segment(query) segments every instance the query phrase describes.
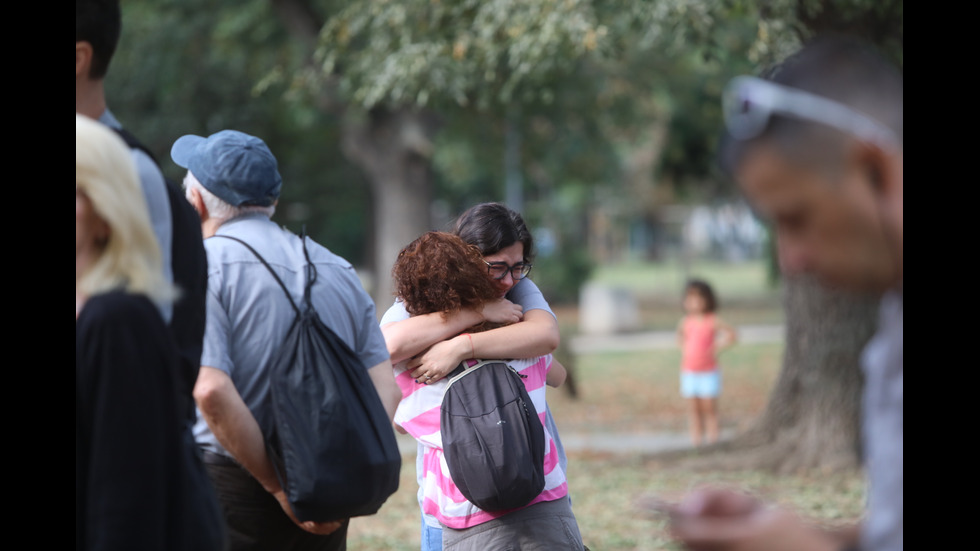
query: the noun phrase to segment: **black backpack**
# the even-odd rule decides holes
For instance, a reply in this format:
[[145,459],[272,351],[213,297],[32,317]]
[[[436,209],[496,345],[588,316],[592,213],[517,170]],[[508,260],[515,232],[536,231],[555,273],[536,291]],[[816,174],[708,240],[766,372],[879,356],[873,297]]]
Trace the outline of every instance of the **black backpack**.
[[260,254],[244,241],[230,236],[217,235],[243,244],[261,261],[283,289],[296,314],[295,318],[268,373],[271,381],[272,426],[263,429],[267,450],[295,516],[302,521],[328,521],[374,514],[398,488],[401,458],[392,425],[362,361],[340,337],[324,324],[312,306],[311,290],[318,274],[306,248],[306,237],[302,235],[307,277],[302,309],[295,303],[283,282]]
[[[205,307],[207,287],[207,258],[203,243],[200,217],[186,198],[177,184],[168,178],[164,177],[168,199],[170,204],[172,233],[171,264],[174,282],[181,293],[173,305],[172,319],[169,325],[179,348],[184,388],[180,389],[186,403],[183,408],[189,419],[194,420],[196,416],[194,401],[190,398],[199,371],[205,325]],[[131,149],[139,149],[148,155],[159,168],[159,164],[152,152],[130,132],[121,128],[111,128],[120,135]]]
[[462,494],[472,503],[484,511],[499,511],[525,506],[543,491],[545,483],[544,463],[545,447],[544,429],[522,380],[526,377],[502,360],[483,360],[472,366],[460,365],[450,376],[441,407],[441,436],[445,458],[451,478]]

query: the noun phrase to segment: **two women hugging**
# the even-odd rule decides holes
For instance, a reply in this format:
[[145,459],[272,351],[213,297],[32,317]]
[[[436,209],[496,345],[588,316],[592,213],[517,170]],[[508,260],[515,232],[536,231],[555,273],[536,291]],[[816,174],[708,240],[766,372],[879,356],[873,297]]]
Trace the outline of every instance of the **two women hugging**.
[[[451,478],[444,456],[440,431],[440,409],[449,379],[444,372],[427,379],[425,370],[405,360],[395,364],[396,380],[403,396],[395,415],[395,425],[415,438],[419,445],[418,475],[420,505],[424,518],[435,519],[442,529],[443,549],[486,549],[515,544],[516,548],[533,543],[557,549],[583,549],[581,536],[568,499],[568,485],[556,441],[558,437],[554,425],[547,420],[546,386],[558,387],[566,377],[565,369],[549,353],[532,357],[507,359],[507,363],[520,374],[544,429],[546,452],[544,458],[545,484],[543,491],[526,506],[514,510],[484,511],[466,499]],[[432,231],[419,237],[400,252],[393,270],[397,296],[410,317],[436,315],[445,322],[464,312],[480,312],[489,304],[496,303],[527,274],[521,249],[516,262],[488,261],[488,255],[456,234]],[[484,319],[458,333],[472,342],[471,335],[494,330],[514,323]],[[470,355],[476,359],[479,350],[471,348]]]

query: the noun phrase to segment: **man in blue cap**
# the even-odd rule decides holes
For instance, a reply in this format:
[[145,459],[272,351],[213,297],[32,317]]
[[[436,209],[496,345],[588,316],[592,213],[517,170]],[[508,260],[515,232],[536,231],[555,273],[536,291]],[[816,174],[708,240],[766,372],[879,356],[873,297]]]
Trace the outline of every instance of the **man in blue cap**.
[[[307,275],[303,239],[271,221],[282,185],[276,159],[262,139],[234,130],[224,130],[207,137],[186,134],[175,142],[170,153],[176,164],[189,170],[184,179],[185,195],[200,215],[209,264],[207,318],[200,371],[194,393],[199,413],[194,433],[226,513],[232,549],[346,549],[347,522],[300,522],[293,513],[267,453],[261,428],[270,426],[271,407],[268,372],[295,316],[292,305],[284,299],[279,284],[253,252],[231,239],[207,239],[216,235],[236,238],[248,244],[265,259],[288,289],[304,290]],[[400,397],[383,336],[378,326],[374,305],[349,262],[306,238],[306,251],[318,274],[311,295],[314,308],[324,323],[340,336],[363,361],[391,419]]]

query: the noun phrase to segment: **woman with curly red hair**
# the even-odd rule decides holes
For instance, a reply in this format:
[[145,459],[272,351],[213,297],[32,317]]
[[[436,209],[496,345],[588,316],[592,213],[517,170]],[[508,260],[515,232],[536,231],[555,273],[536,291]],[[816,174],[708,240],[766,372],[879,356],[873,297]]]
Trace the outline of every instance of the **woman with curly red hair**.
[[482,255],[476,247],[465,243],[459,237],[443,232],[428,232],[404,248],[399,254],[393,272],[397,293],[409,314],[413,316],[436,313],[447,319],[465,309],[480,310],[487,304],[500,298],[498,288],[480,265],[484,262]]
[[[515,510],[491,512],[482,510],[467,500],[449,477],[442,447],[439,411],[449,379],[443,378],[436,382],[419,380],[405,363],[396,368],[396,380],[404,396],[395,414],[395,423],[417,440],[420,446],[419,476],[421,505],[424,514],[435,518],[443,528],[443,549],[460,551],[523,547],[529,545],[552,549],[584,549],[580,533],[568,499],[568,487],[555,442],[556,435],[544,420],[547,408],[545,386],[560,386],[566,375],[565,369],[548,354],[540,357],[508,360],[508,364],[520,373],[544,428],[546,449],[544,461],[545,489],[526,506]],[[414,241],[399,253],[393,272],[397,291],[407,311],[414,316],[432,314],[450,318],[465,309],[476,310],[499,298],[500,290],[487,272],[486,261],[478,249],[452,234],[441,232],[429,232]],[[467,329],[463,336],[492,329],[506,324],[485,321]]]

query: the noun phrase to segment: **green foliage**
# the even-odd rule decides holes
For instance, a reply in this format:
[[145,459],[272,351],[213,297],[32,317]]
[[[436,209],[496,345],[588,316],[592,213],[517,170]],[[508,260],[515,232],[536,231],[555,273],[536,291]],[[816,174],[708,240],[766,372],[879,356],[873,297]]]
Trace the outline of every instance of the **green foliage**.
[[[379,104],[429,106],[450,119],[462,119],[472,124],[444,129],[456,151],[437,160],[452,163],[454,153],[474,158],[457,144],[468,141],[488,158],[479,176],[469,169],[464,179],[503,181],[499,169],[503,139],[499,123],[520,105],[525,175],[545,174],[560,186],[568,173],[595,183],[620,179],[622,158],[611,149],[635,144],[656,120],[670,120],[670,135],[661,169],[663,178],[685,184],[712,176],[714,142],[720,123],[720,91],[728,77],[751,68],[748,57],[758,41],[756,14],[745,9],[719,8],[714,2],[683,0],[635,1],[554,0],[538,2],[457,0],[392,2],[385,0],[354,2],[330,16],[322,29],[316,55],[318,77],[303,81],[315,87],[330,79],[346,100],[367,110]],[[460,188],[459,171],[444,174],[448,186]]]
[[595,267],[595,263],[584,249],[575,247],[535,261],[533,279],[549,302],[556,305],[567,304],[573,304],[578,301],[580,289],[591,277]]
[[447,103],[484,108],[497,103],[550,101],[558,91],[551,87],[557,75],[571,73],[577,60],[597,48],[607,30],[596,21],[592,2],[585,0],[550,0],[535,2],[508,0],[409,0],[398,2],[383,0],[366,0],[350,4],[330,17],[322,30],[316,56],[324,75],[335,76],[350,101],[365,108],[384,103],[391,105],[441,106]]
[[[762,16],[766,21],[792,31],[796,39],[804,41],[826,33],[850,33],[861,37],[875,45],[901,69],[903,68],[904,19],[903,0],[764,0],[745,4],[757,3]],[[769,44],[775,44],[779,38],[768,35],[765,39]]]
[[777,294],[778,289],[770,285],[768,276],[769,266],[766,260],[749,261],[733,263],[715,260],[701,260],[687,264],[674,260],[663,262],[626,262],[603,266],[595,271],[594,278],[597,282],[616,287],[626,288],[638,296],[660,299],[670,299],[679,309],[685,282],[689,277],[697,277],[711,282],[722,303],[729,297],[740,299],[754,299],[767,297]]
[[362,174],[344,158],[339,147],[342,130],[338,117],[318,108],[314,97],[292,85],[292,78],[271,79],[270,74],[294,75],[307,58],[304,48],[289,34],[267,0],[129,0],[123,4],[123,34],[106,82],[108,104],[117,117],[155,152],[167,175],[179,181],[184,172],[169,159],[170,146],[183,134],[207,135],[229,127],[259,136],[266,141],[278,159],[285,186],[274,219],[297,233],[305,226],[310,235],[354,263],[365,262],[372,201]]
[[[108,103],[115,114],[156,152],[169,176],[179,180],[182,172],[169,161],[169,147],[179,135],[235,128],[263,137],[278,156],[285,183],[277,220],[297,231],[304,224],[311,234],[358,264],[366,260],[371,238],[371,198],[363,172],[345,158],[341,146],[349,117],[373,106],[405,107],[423,105],[437,112],[443,121],[433,157],[435,196],[450,216],[477,202],[503,197],[505,123],[514,124],[521,139],[520,173],[525,181],[526,216],[532,224],[564,230],[563,247],[584,249],[585,211],[606,201],[618,201],[632,209],[623,216],[640,216],[664,200],[701,200],[735,192],[714,166],[715,141],[721,127],[720,90],[733,74],[754,72],[791,52],[804,39],[827,30],[856,30],[876,42],[902,65],[903,9],[901,0],[543,0],[535,3],[512,0],[364,0],[356,2],[337,0],[127,0],[123,6],[123,36],[107,80]],[[654,145],[657,125],[667,125],[657,159],[639,175],[669,193],[645,197],[630,185],[630,157]],[[597,191],[569,208],[551,209],[565,191],[585,188]],[[301,14],[310,39],[282,12],[285,7]],[[570,221],[578,226],[566,230],[560,226]]]

